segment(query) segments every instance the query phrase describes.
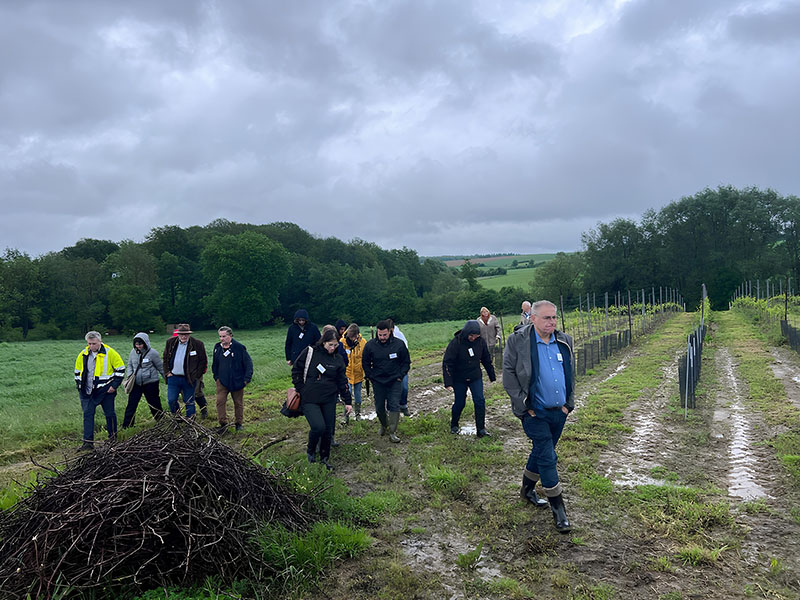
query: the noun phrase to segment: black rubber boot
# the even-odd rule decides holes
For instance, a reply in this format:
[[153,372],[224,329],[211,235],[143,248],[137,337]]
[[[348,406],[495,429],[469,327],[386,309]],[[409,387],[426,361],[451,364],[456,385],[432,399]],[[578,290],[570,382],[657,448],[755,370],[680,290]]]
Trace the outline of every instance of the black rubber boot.
[[560,533],[568,533],[571,529],[571,525],[567,517],[564,503],[562,495],[560,494],[553,497],[547,497],[552,510],[556,529]]
[[523,499],[531,503],[535,506],[541,508],[548,506],[548,502],[546,499],[540,498],[535,490],[536,481],[523,474],[522,486],[520,494]]

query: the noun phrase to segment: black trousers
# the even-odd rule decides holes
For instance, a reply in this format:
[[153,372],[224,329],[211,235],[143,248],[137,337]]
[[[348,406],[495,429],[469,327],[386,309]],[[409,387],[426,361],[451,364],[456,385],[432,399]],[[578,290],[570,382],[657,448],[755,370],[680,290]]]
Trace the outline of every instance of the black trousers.
[[320,404],[312,403],[303,403],[302,406],[304,415],[309,423],[310,429],[308,439],[307,454],[316,454],[317,443],[320,443],[320,459],[327,459],[330,455],[331,441],[334,428],[336,413],[336,400]]
[[162,416],[163,412],[159,392],[159,382],[156,381],[141,385],[135,385],[128,398],[128,402],[125,411],[122,428],[126,428],[134,425],[136,412],[142,395],[144,394],[153,417],[157,420]]

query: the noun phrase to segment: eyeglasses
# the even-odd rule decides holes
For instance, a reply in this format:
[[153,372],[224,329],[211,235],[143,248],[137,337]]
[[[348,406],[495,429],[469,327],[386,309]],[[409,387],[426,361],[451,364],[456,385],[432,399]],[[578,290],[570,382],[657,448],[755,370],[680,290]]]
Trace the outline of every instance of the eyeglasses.
[[550,321],[557,322],[558,319],[557,316],[542,316],[534,315],[535,318],[540,319],[546,321]]

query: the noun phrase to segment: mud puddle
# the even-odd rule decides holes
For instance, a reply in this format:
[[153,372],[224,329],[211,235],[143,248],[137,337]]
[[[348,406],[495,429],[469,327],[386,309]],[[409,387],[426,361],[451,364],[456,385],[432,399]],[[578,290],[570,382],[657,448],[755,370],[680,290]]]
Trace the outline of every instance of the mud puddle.
[[623,370],[627,367],[627,363],[623,360],[623,362],[618,366],[616,368],[613,372],[603,379],[602,380],[601,382],[606,382],[610,380],[620,373]]
[[[740,385],[736,375],[733,359],[728,348],[720,348],[716,354],[717,368],[724,396],[719,398],[724,404],[718,405],[713,414],[714,436],[718,439],[727,438],[728,456],[730,467],[728,474],[728,494],[746,501],[770,497],[765,490],[756,480],[756,475],[759,471],[759,459],[753,448],[755,439],[752,429],[752,413],[744,405]],[[721,430],[726,424],[729,430],[727,436]]]
[[[664,464],[671,455],[674,445],[671,441],[671,434],[664,428],[661,418],[674,389],[677,389],[677,359],[662,369],[663,379],[651,395],[644,397],[630,407],[624,421],[632,430],[619,450],[610,452],[601,458],[600,463],[604,476],[612,480],[616,486],[631,488],[640,485],[663,485],[665,481],[652,476],[653,469]],[[602,381],[607,381],[624,369],[627,363],[623,363],[610,375]]]

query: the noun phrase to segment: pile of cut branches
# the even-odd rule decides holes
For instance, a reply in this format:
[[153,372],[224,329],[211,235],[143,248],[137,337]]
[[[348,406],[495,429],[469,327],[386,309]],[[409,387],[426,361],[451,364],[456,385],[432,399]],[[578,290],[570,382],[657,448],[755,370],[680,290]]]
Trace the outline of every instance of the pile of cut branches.
[[265,575],[253,534],[263,523],[276,521],[291,530],[305,529],[317,517],[306,504],[309,497],[291,492],[283,484],[280,476],[264,469],[217,440],[209,429],[182,419],[164,418],[153,428],[120,443],[107,444],[54,470],[53,476],[41,481],[31,495],[0,516],[0,597],[50,597],[63,591],[124,585],[149,586],[192,582],[217,573],[230,580],[238,576],[257,577]]

